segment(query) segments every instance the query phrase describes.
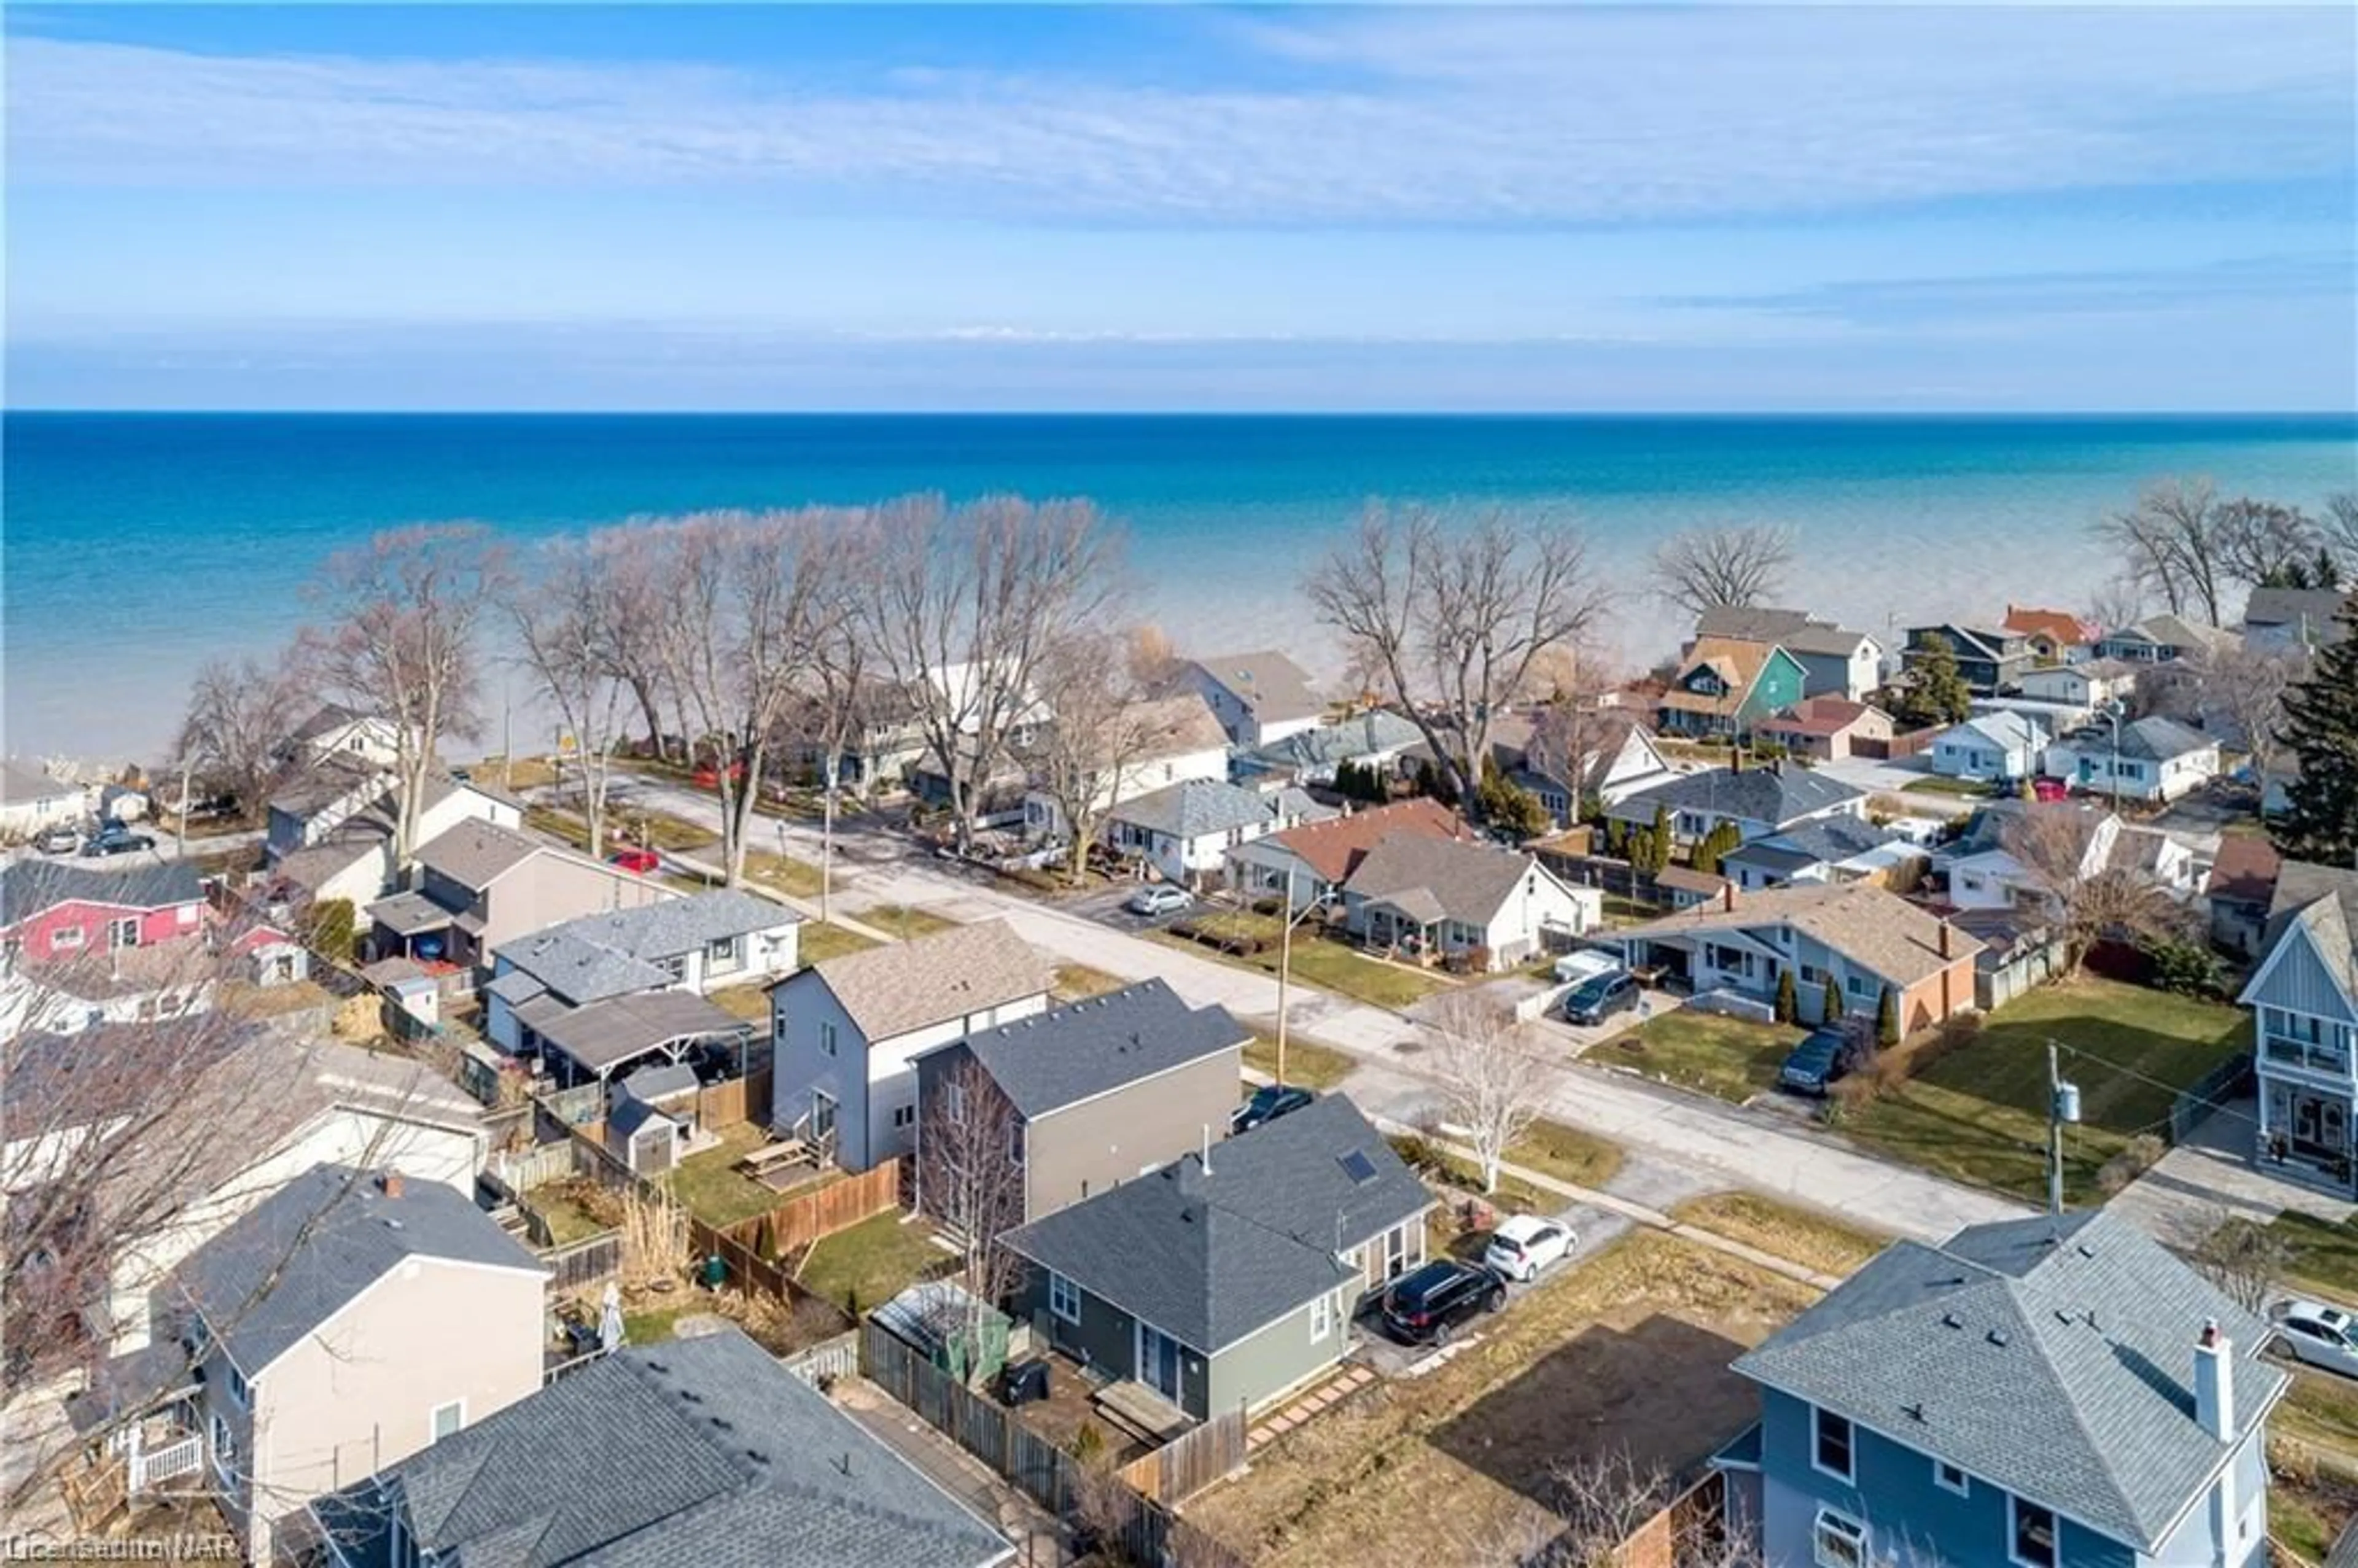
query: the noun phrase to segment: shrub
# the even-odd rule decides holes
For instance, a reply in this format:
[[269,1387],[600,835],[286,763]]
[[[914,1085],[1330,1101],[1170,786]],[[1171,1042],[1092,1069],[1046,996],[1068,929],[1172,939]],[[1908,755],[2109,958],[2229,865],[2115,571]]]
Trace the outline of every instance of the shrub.
[[1897,995],[1892,988],[1885,986],[1879,998],[1876,1029],[1877,1044],[1887,1048],[1898,1044],[1900,1035]]
[[1398,1157],[1413,1170],[1422,1173],[1432,1172],[1444,1168],[1440,1153],[1429,1139],[1420,1133],[1411,1132],[1389,1135],[1388,1141]]
[[2138,1136],[2106,1162],[2098,1173],[2097,1181],[2100,1189],[2108,1196],[2116,1195],[2158,1161],[2167,1152],[2167,1143],[2156,1134],[2147,1133]]
[[1844,1016],[1844,1005],[1842,992],[1830,970],[1824,980],[1822,995],[1822,1022],[1832,1023],[1839,1022]]
[[1794,973],[1790,966],[1781,969],[1774,1001],[1774,1017],[1778,1023],[1790,1025],[1794,1022],[1798,1015],[1798,995]]
[[348,899],[338,898],[315,901],[304,912],[301,934],[308,946],[337,963],[350,963],[354,954],[356,917],[353,903]]
[[1092,1421],[1084,1420],[1075,1433],[1070,1452],[1075,1459],[1086,1465],[1096,1464],[1103,1454],[1106,1445],[1103,1434]]
[[2213,998],[2222,992],[2219,963],[2207,948],[2199,944],[2160,939],[2143,947],[2151,986],[2167,992],[2198,998]]

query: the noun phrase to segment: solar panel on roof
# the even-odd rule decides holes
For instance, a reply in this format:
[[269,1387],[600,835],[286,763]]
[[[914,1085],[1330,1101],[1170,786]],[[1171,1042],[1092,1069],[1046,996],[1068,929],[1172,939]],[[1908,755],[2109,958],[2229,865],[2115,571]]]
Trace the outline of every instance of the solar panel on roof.
[[1365,1184],[1377,1179],[1377,1170],[1365,1152],[1355,1149],[1340,1158],[1339,1162],[1356,1184]]

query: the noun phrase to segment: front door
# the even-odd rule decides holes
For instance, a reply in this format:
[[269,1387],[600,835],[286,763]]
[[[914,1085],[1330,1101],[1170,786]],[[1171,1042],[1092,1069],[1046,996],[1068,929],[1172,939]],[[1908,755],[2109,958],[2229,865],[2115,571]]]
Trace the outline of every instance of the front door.
[[2338,1160],[2349,1153],[2348,1106],[2337,1098],[2295,1091],[2288,1133],[2293,1154],[2309,1162]]
[[1138,1379],[1174,1404],[1180,1403],[1180,1347],[1177,1342],[1152,1326],[1142,1322],[1139,1324]]
[[831,1136],[836,1130],[838,1103],[835,1098],[821,1092],[814,1091],[812,1101],[812,1135],[815,1140],[822,1140]]

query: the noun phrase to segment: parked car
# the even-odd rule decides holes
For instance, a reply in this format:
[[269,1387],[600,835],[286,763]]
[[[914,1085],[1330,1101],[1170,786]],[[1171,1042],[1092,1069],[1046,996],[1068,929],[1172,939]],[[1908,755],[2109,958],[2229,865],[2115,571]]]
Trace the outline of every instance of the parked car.
[[2069,790],[2065,781],[2058,778],[2041,776],[2033,779],[2032,785],[2034,798],[2038,803],[2053,804],[2069,799]]
[[638,874],[651,874],[660,870],[661,860],[658,852],[647,848],[627,848],[612,852],[609,858],[610,863],[623,870]]
[[2348,1377],[2358,1378],[2358,1320],[2342,1309],[2304,1299],[2280,1303],[2270,1312],[2278,1325],[2280,1341],[2299,1361]]
[[1560,1222],[1525,1214],[1508,1217],[1496,1227],[1483,1257],[1484,1265],[1508,1280],[1529,1282],[1544,1268],[1564,1257],[1578,1241],[1573,1228]]
[[1230,1130],[1232,1134],[1245,1132],[1311,1104],[1315,1100],[1314,1091],[1301,1087],[1272,1084],[1261,1087],[1231,1114]]
[[1194,905],[1194,897],[1185,889],[1168,883],[1143,886],[1125,901],[1124,908],[1132,914],[1148,916],[1158,916],[1185,910]]
[[1412,1346],[1445,1343],[1460,1324],[1480,1314],[1498,1311],[1506,1303],[1506,1282],[1487,1267],[1452,1260],[1432,1261],[1394,1281],[1383,1296],[1382,1317],[1388,1331],[1401,1343]]
[[1618,971],[1593,977],[1580,983],[1565,997],[1563,1010],[1565,1022],[1583,1026],[1597,1026],[1618,1013],[1637,1008],[1641,989],[1634,977]]
[[1823,1098],[1833,1083],[1848,1074],[1856,1062],[1856,1037],[1840,1028],[1820,1027],[1797,1044],[1779,1070],[1779,1087],[1797,1093]]
[[63,825],[43,829],[32,841],[33,848],[41,853],[57,854],[73,853],[81,844],[81,836],[77,828]]
[[1581,949],[1558,957],[1552,968],[1553,979],[1559,984],[1578,984],[1586,980],[1620,972],[1620,960],[1613,955],[1595,949]]
[[107,857],[124,853],[154,849],[156,841],[151,836],[135,833],[119,823],[110,823],[103,827],[81,847],[81,854],[85,857]]

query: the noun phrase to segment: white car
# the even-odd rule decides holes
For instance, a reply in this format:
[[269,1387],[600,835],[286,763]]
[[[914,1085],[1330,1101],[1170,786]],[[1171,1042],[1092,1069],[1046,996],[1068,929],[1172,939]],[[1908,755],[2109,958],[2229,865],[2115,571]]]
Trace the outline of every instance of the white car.
[[1556,983],[1574,985],[1594,978],[1618,972],[1622,966],[1617,957],[1595,949],[1582,949],[1563,956],[1556,960],[1552,971]]
[[2283,1343],[2299,1361],[2348,1377],[2358,1378],[2358,1322],[2345,1310],[2308,1300],[2281,1303],[2272,1311]]
[[1132,914],[1152,916],[1176,913],[1191,906],[1194,901],[1192,895],[1184,889],[1170,884],[1155,884],[1142,888],[1127,900],[1124,907]]
[[1509,1280],[1528,1282],[1542,1269],[1564,1257],[1578,1241],[1575,1233],[1566,1224],[1520,1214],[1507,1218],[1497,1227],[1484,1254],[1484,1265]]

